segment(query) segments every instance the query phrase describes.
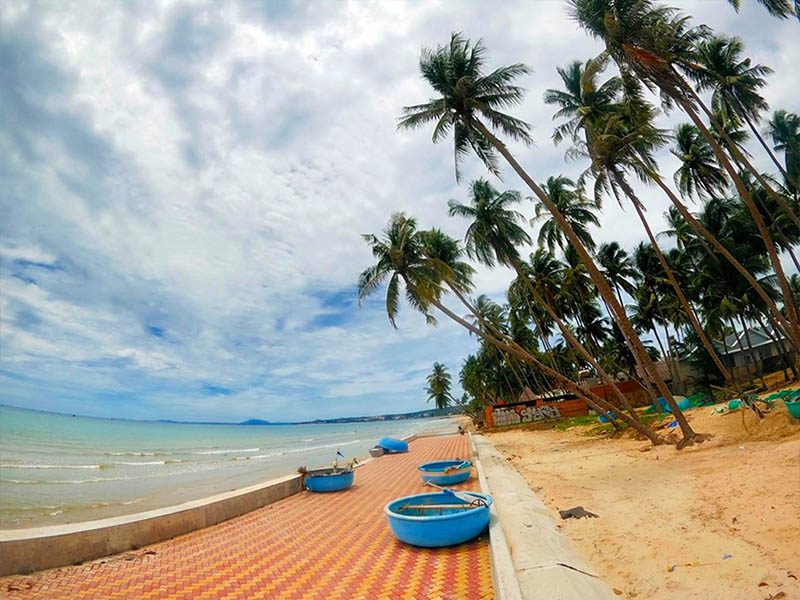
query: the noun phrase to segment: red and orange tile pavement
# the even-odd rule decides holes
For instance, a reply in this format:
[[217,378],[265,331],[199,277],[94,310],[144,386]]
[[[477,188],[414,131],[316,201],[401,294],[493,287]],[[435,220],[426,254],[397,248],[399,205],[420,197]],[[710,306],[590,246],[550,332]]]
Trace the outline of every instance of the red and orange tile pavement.
[[[421,438],[411,443],[410,453],[382,456],[357,469],[354,487],[344,493],[322,494],[303,492],[226,522],[135,551],[75,566],[0,579],[0,597],[13,598],[145,599],[149,598],[190,599],[239,598],[354,600],[392,599],[426,600],[445,599],[460,600],[493,598],[493,590],[487,534],[465,544],[444,549],[422,549],[400,543],[391,532],[382,509],[393,498],[431,490],[422,485],[416,468],[420,463],[438,459],[470,457],[469,437],[457,435]],[[461,488],[480,490],[475,475]]]

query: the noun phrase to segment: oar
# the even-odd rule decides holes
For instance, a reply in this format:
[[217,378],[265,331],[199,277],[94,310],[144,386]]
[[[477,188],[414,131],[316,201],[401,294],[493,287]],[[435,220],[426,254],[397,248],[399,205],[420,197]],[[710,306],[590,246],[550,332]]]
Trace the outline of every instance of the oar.
[[445,493],[450,494],[469,504],[478,505],[486,505],[485,499],[477,495],[474,495],[468,492],[457,492],[449,488],[444,488],[430,481],[426,481],[424,485],[429,485],[435,487]]
[[454,509],[466,510],[475,508],[475,505],[465,504],[448,504],[412,504],[404,505],[398,510],[431,510]]
[[452,466],[448,467],[443,471],[446,473],[452,471],[456,471],[461,469],[467,466],[471,466],[471,462],[468,460],[464,460],[463,462],[457,465]]

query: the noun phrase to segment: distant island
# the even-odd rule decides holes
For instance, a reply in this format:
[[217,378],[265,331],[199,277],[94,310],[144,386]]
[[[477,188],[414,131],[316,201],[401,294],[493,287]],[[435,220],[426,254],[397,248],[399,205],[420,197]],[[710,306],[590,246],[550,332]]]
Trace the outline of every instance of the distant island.
[[61,415],[61,416],[108,420],[193,425],[268,425],[272,426],[281,425],[349,423],[414,419],[443,417],[461,413],[464,407],[454,406],[443,409],[431,409],[407,413],[325,419],[306,421],[278,422],[252,418],[238,423],[217,421],[190,421],[167,419],[134,419],[119,417],[100,417],[85,415],[81,415],[21,407],[0,403],[0,407],[3,407],[26,411]]
[[403,413],[369,416],[346,417],[327,419],[318,419],[310,421],[294,422],[274,422],[258,419],[248,419],[239,423],[241,425],[286,425],[309,424],[324,424],[366,422],[401,420],[442,417],[460,413],[464,409],[459,406],[455,406],[442,409],[431,409],[407,413]]

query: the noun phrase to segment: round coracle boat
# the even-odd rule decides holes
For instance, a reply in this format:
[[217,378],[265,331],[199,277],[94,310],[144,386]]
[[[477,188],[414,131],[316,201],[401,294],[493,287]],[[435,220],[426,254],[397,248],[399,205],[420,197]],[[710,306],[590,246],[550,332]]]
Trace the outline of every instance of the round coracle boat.
[[384,449],[385,453],[403,453],[408,452],[409,446],[407,441],[385,437],[380,439],[378,446]]
[[312,492],[332,492],[344,490],[349,488],[353,485],[354,479],[354,470],[351,468],[325,468],[321,469],[308,470],[301,472],[304,476],[304,488]]
[[392,531],[402,541],[412,545],[426,547],[442,547],[456,545],[472,539],[479,535],[488,526],[490,515],[489,508],[492,503],[491,496],[474,492],[456,492],[446,489],[441,492],[408,496],[394,500],[385,506],[385,511]]
[[441,486],[455,485],[464,482],[470,477],[472,466],[472,462],[468,460],[453,459],[453,460],[437,461],[423,464],[419,466],[419,471],[423,481],[426,483],[432,483]]

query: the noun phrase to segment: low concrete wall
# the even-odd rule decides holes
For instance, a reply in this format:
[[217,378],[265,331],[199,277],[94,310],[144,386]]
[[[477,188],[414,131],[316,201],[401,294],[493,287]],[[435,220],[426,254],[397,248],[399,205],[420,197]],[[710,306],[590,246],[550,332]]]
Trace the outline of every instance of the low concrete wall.
[[[506,540],[521,595],[526,600],[612,600],[616,597],[611,588],[596,575],[594,570],[580,555],[565,535],[558,531],[549,510],[533,492],[523,478],[500,454],[486,437],[480,435],[472,437],[481,463],[481,483],[489,488],[489,492],[493,496],[496,513]],[[510,597],[517,597],[513,588]]]
[[0,531],[0,575],[24,573],[75,564],[138,548],[219,523],[262,507],[301,491],[301,479],[299,475],[290,475],[260,484],[178,505],[124,516],[66,525]]

